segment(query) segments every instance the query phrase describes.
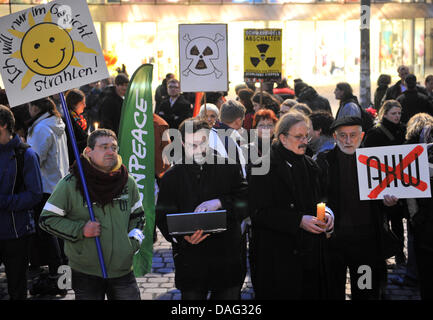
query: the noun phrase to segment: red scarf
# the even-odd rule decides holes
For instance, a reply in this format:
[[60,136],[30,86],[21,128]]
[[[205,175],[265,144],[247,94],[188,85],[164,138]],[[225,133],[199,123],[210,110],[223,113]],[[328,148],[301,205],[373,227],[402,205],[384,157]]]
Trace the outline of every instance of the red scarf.
[[74,111],[71,111],[71,115],[72,115],[74,121],[85,131],[87,130],[87,122],[83,115],[84,114],[78,114]]

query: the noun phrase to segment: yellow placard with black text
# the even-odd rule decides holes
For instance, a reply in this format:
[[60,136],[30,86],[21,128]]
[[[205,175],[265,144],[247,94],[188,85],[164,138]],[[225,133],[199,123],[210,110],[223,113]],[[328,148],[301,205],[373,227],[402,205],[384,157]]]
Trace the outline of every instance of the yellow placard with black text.
[[260,81],[278,81],[281,79],[282,67],[282,29],[244,29],[244,80],[256,82]]

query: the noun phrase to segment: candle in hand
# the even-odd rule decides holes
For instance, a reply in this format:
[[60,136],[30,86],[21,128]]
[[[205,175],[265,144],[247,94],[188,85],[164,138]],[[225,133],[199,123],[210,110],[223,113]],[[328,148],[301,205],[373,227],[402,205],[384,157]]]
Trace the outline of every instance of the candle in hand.
[[322,202],[317,204],[317,219],[323,221],[321,222],[325,222],[325,203]]
[[98,122],[94,122],[94,126],[95,130],[97,130],[99,126],[99,123]]

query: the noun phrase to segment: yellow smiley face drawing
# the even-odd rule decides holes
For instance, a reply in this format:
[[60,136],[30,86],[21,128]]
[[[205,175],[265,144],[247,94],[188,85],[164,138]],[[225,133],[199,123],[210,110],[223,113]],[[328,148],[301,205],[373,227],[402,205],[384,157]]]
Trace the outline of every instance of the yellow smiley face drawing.
[[70,35],[71,29],[64,29],[57,24],[52,22],[52,18],[49,12],[45,15],[43,22],[37,24],[29,11],[28,19],[30,28],[25,32],[20,31],[13,29],[9,29],[8,32],[21,40],[20,49],[14,52],[11,57],[17,59],[22,59],[27,68],[21,82],[21,89],[25,88],[35,75],[49,76],[58,74],[69,66],[82,67],[75,55],[76,52],[82,52],[97,55],[98,53],[93,49],[88,47],[82,42],[72,39]]
[[34,26],[26,32],[21,43],[21,55],[26,66],[35,73],[41,75],[51,75],[59,73],[69,65],[74,55],[74,47],[73,42],[68,32],[53,23],[42,23]]

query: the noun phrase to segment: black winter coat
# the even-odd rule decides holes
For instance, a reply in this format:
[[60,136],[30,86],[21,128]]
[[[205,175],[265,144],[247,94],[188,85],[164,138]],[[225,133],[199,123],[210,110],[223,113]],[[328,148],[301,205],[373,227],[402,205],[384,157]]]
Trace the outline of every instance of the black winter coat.
[[402,111],[401,122],[406,125],[410,118],[414,115],[422,112],[427,113],[433,116],[433,105],[429,100],[427,96],[414,90],[407,90],[396,99],[402,106]]
[[298,102],[307,104],[312,110],[313,111],[323,110],[332,114],[332,112],[329,101],[325,98],[317,93],[315,89],[311,87],[306,87],[301,93],[298,99]]
[[399,145],[405,143],[405,136],[406,130],[405,126],[400,123],[399,124],[395,124],[385,118],[381,118],[383,119],[375,126],[368,131],[363,141],[363,147],[373,147],[384,146]]
[[385,96],[386,92],[388,89],[388,85],[381,85],[379,86],[378,86],[374,94],[374,110],[375,108],[378,112],[380,110],[382,103],[383,97]]
[[[80,154],[81,154],[86,147],[87,145],[87,140],[88,136],[87,132],[82,129],[74,120],[71,113],[69,112],[70,117],[72,124],[73,131],[75,136],[75,140],[77,145],[79,155]],[[68,130],[66,130],[67,132],[67,140],[68,152],[69,164],[70,166],[74,163],[75,159],[70,135]],[[61,118],[65,124],[66,122],[65,118]]]
[[[156,210],[156,224],[166,239],[172,243],[173,254],[175,266],[175,283],[177,288],[181,290],[196,289],[203,289],[213,290],[243,285],[246,270],[245,237],[241,236],[240,222],[248,216],[246,182],[242,179],[238,165],[205,164],[200,166],[196,164],[178,164],[169,169],[161,179]],[[223,209],[227,210],[227,230],[221,233],[213,234],[197,245],[190,244],[181,236],[176,237],[176,243],[168,233],[166,214],[193,212],[198,205],[205,201],[211,200],[216,198],[220,199]]]
[[161,117],[169,124],[169,128],[177,129],[182,122],[186,119],[192,117],[193,111],[191,107],[191,103],[182,95],[180,95],[171,107],[169,98],[164,100],[160,103],[159,110],[157,114]]
[[[329,286],[329,266],[326,253],[327,240],[324,233],[317,235],[304,231],[300,226],[303,215],[316,215],[316,205],[320,200],[319,169],[316,163],[309,156],[304,157],[309,179],[304,185],[294,185],[294,173],[282,154],[277,143],[271,146],[270,170],[267,175],[252,175],[249,181],[249,200],[252,224],[252,237],[250,245],[252,255],[250,259],[253,271],[252,278],[257,299],[303,299],[303,288],[307,279],[302,278],[306,270],[315,270],[320,279],[316,282],[317,287],[325,288]],[[300,208],[299,193],[312,193],[311,209],[303,212]],[[327,292],[318,293],[317,290],[313,293],[318,299],[328,297]],[[310,190],[307,186],[314,186]]]
[[[391,99],[395,100],[402,94],[401,89],[401,81],[400,79],[397,83],[387,89],[386,93],[383,99],[382,98],[382,103],[386,100],[391,100]],[[422,87],[417,85],[416,87],[417,91],[425,95],[427,95],[427,93],[426,89]]]
[[114,86],[109,88],[109,91],[105,95],[99,110],[99,114],[101,123],[100,127],[110,129],[114,131],[118,135],[119,126],[121,115],[121,111],[123,102],[123,98],[119,96],[116,91]]
[[[338,241],[339,225],[340,217],[341,213],[339,208],[340,206],[340,182],[339,163],[337,153],[339,149],[337,145],[334,149],[320,153],[317,159],[317,164],[322,168],[321,184],[325,189],[327,191],[325,201],[328,207],[332,208],[335,216],[334,225],[334,232],[335,236],[331,240],[331,248],[334,247],[332,243],[334,241]],[[370,203],[370,213],[373,220],[375,239],[378,245],[378,256],[376,257],[378,265],[382,265],[384,260],[393,256],[399,251],[399,242],[390,232],[388,223],[384,213],[382,201],[380,200],[371,200]],[[347,183],[359,183],[356,181],[347,181]]]

